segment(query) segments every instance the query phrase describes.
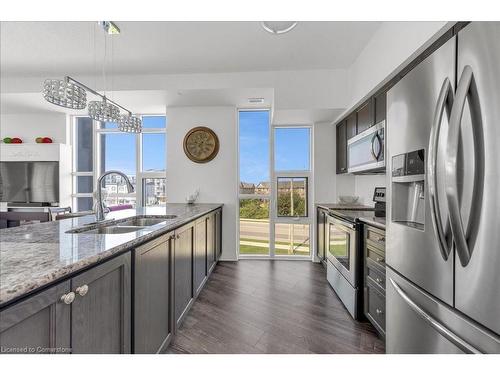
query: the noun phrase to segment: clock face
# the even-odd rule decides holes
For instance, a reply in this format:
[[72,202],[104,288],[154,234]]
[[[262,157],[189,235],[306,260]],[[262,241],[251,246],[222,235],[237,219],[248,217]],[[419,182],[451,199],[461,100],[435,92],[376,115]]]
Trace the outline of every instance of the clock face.
[[219,148],[219,141],[217,136],[211,129],[204,127],[198,127],[190,130],[186,135],[184,139],[184,150],[189,159],[198,163],[204,163],[210,161],[217,155]]

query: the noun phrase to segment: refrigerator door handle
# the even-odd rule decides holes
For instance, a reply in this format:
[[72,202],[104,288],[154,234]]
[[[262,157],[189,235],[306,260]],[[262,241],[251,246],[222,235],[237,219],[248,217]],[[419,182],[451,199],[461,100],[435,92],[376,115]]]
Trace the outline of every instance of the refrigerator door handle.
[[451,331],[445,326],[440,322],[434,318],[424,310],[408,296],[396,282],[391,278],[389,278],[392,285],[401,298],[407,303],[409,307],[427,323],[433,328],[437,331],[445,338],[458,347],[466,353],[471,354],[481,354],[481,351],[474,347]]
[[460,207],[460,202],[458,190],[458,172],[460,131],[460,127],[464,109],[467,98],[469,98],[473,127],[475,167],[473,191],[472,195],[473,199],[470,214],[474,216],[472,221],[470,216],[467,231],[468,233],[472,223],[477,226],[479,218],[479,213],[482,202],[482,188],[484,173],[484,164],[482,128],[479,102],[472,69],[468,64],[464,69],[457,88],[455,100],[450,117],[450,123],[446,151],[445,183],[448,206],[450,223],[455,244],[458,256],[463,267],[467,266],[470,260],[472,253],[468,243],[466,234],[461,216]]
[[[453,89],[448,76],[444,81],[441,88],[436,105],[429,141],[427,163],[428,177],[429,197],[431,220],[438,239],[439,247],[442,257],[446,262],[452,249],[452,241],[447,239],[446,233],[441,219],[441,215],[436,188],[437,184],[437,165],[438,145],[440,137],[440,133],[442,120],[445,108],[449,116],[453,103]],[[449,218],[447,218],[447,227],[449,230]]]

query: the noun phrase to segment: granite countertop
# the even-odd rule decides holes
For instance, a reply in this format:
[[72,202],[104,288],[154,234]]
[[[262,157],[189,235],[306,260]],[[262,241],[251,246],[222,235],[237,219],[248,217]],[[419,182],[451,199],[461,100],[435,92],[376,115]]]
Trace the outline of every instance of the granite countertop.
[[368,224],[375,227],[385,230],[386,228],[386,218],[384,217],[376,217],[372,214],[373,215],[359,217],[359,220]]
[[163,207],[151,207],[111,212],[107,214],[106,219],[124,219],[139,215],[178,215],[173,219],[167,219],[163,222],[131,233],[115,234],[87,234],[83,233],[73,234],[66,233],[67,231],[95,221],[95,216],[91,215],[57,221],[34,224],[0,230],[0,308],[11,303],[27,294],[31,293],[81,270],[91,266],[117,254],[125,252],[130,249],[155,237],[173,230],[201,216],[222,206],[221,204],[177,204],[173,203]]

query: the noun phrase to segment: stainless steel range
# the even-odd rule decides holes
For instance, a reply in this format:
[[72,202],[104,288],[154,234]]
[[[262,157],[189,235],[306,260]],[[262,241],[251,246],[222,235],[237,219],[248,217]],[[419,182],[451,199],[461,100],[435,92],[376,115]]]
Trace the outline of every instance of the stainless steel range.
[[327,242],[327,279],[351,315],[355,319],[360,319],[362,315],[362,251],[361,242],[362,231],[361,224],[357,219],[362,216],[373,216],[374,211],[344,210],[331,210],[327,216],[327,224],[326,228]]

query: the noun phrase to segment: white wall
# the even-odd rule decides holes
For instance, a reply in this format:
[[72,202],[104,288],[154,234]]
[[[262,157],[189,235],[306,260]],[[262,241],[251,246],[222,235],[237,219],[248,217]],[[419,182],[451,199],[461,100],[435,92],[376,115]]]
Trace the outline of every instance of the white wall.
[[22,139],[24,143],[35,143],[36,137],[51,137],[54,143],[58,143],[69,144],[69,127],[66,120],[66,115],[63,113],[40,113],[18,114],[2,114],[0,118],[0,137],[18,137]]
[[[168,202],[185,203],[185,197],[190,193],[199,188],[200,194],[197,202],[204,203],[224,203],[223,216],[222,260],[237,260],[236,236],[237,170],[236,108],[232,107],[169,107],[167,111],[168,120],[167,153],[168,166],[167,177]],[[194,163],[185,156],[183,149],[183,139],[188,130],[197,126],[206,126],[212,129],[218,136],[220,143],[220,150],[215,159],[208,163],[202,164]]]
[[349,79],[350,99],[347,107],[349,108],[353,106],[384,80],[403,63],[409,59],[424,46],[428,45],[439,36],[450,26],[445,22],[383,22],[381,26],[375,33],[352,65],[349,70]]
[[313,141],[314,145],[313,163],[314,179],[314,203],[327,203],[336,201],[336,185],[335,181],[336,177],[335,172],[336,161],[335,142],[335,128],[328,122],[315,123],[313,131],[314,137]]

